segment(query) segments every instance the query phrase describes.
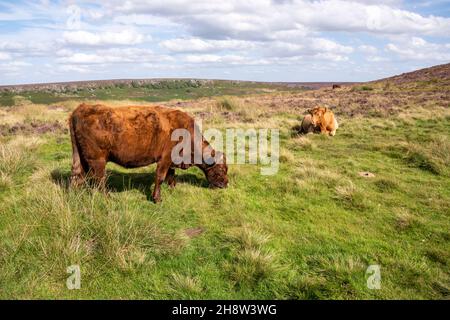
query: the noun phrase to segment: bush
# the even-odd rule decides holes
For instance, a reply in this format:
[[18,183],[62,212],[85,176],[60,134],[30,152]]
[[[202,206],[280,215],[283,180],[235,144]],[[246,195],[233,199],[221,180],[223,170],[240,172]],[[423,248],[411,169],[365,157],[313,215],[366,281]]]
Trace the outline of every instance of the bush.
[[373,88],[369,86],[365,85],[361,86],[356,86],[351,89],[351,91],[369,91],[373,90]]
[[236,111],[238,108],[237,104],[234,100],[229,97],[223,97],[223,98],[217,101],[217,105],[220,109],[230,111]]

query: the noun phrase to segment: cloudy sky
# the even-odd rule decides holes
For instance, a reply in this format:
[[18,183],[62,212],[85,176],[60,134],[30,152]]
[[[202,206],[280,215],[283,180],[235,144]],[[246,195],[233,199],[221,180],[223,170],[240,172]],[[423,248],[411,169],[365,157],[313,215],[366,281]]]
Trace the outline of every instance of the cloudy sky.
[[0,84],[8,84],[121,78],[184,77],[272,81],[360,81],[371,80],[429,66],[450,62],[450,1],[354,0],[329,0],[313,1],[291,0],[110,0],[103,3],[91,1],[0,1]]

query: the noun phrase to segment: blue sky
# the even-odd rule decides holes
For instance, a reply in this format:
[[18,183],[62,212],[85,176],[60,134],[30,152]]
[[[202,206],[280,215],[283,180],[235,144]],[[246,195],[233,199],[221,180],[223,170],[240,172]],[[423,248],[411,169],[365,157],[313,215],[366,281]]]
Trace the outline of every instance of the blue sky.
[[120,78],[186,77],[270,81],[363,81],[376,79],[433,65],[450,62],[450,1],[352,0],[325,0],[317,1],[295,0],[232,0],[228,1],[202,0],[112,0],[101,3],[93,1],[45,1],[0,1],[0,84],[11,84]]

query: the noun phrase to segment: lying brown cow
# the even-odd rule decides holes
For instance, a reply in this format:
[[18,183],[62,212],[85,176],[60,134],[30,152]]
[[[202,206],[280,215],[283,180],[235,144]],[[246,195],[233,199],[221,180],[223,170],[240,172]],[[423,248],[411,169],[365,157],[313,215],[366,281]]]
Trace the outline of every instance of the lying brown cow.
[[325,107],[316,107],[309,111],[311,118],[311,122],[314,127],[319,129],[322,134],[327,134],[331,136],[335,135],[338,128],[338,123],[335,117],[333,112],[329,109]]
[[310,114],[308,114],[304,116],[304,117],[298,131],[301,134],[308,134],[313,133],[321,129],[315,127],[312,122],[312,115]]
[[[157,162],[155,185],[152,199],[156,202],[161,201],[160,186],[165,180],[171,187],[175,187],[175,168],[185,169],[196,164],[204,173],[211,187],[225,188],[228,182],[226,161],[223,154],[215,151],[202,136],[199,145],[193,142],[195,124],[194,119],[182,111],[159,107],[144,107],[134,106],[113,108],[102,105],[92,105],[82,104],[74,110],[69,120],[73,154],[71,184],[76,186],[83,182],[87,172],[103,186],[105,182],[105,167],[108,160],[127,168],[137,168]],[[190,161],[175,164],[172,160],[172,149],[180,142],[171,140],[172,132],[176,129],[186,129],[192,138],[192,153],[189,157]],[[202,155],[199,163],[195,164],[193,160],[195,148],[201,148],[200,154],[209,154],[211,158],[205,160]]]

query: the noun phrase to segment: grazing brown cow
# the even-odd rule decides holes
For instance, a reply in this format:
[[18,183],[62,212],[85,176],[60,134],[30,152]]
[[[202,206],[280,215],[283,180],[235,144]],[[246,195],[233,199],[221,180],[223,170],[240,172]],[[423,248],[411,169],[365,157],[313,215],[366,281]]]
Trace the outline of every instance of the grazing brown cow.
[[341,88],[341,85],[335,84],[333,84],[332,87],[332,89],[337,89]]
[[[108,160],[127,168],[137,168],[157,162],[155,185],[152,199],[156,202],[161,201],[160,186],[165,180],[171,187],[175,187],[175,168],[186,169],[191,166],[196,165],[204,172],[211,187],[225,188],[228,182],[226,160],[223,154],[215,151],[203,137],[199,138],[199,143],[194,143],[194,134],[195,126],[194,119],[182,111],[161,107],[148,107],[132,106],[111,108],[103,105],[92,105],[82,104],[72,112],[69,120],[73,154],[71,184],[76,186],[83,182],[85,177],[88,173],[104,187],[105,181],[105,167]],[[172,160],[172,149],[180,142],[171,140],[172,132],[176,129],[186,129],[190,134],[192,146],[190,160],[176,164]],[[193,162],[194,150],[200,151],[201,158],[197,165]],[[202,158],[204,153],[209,154],[209,159]]]

